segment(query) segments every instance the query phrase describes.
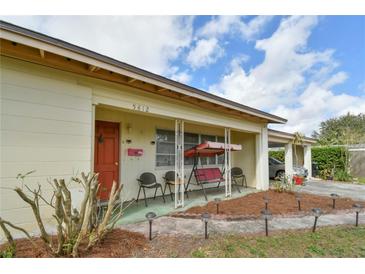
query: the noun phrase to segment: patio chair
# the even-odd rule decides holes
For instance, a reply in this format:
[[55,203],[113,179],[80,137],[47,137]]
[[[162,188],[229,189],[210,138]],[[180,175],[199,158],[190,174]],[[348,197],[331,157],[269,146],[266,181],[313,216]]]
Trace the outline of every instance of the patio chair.
[[[170,194],[171,199],[173,202],[173,193],[171,189],[171,187],[172,185],[175,189],[175,184],[179,184],[179,190],[177,191],[180,191],[181,183],[176,182],[175,179],[175,171],[167,171],[163,177],[164,181],[165,181],[164,194],[165,196],[166,190],[167,186],[168,187]],[[188,198],[188,193],[186,192],[185,192],[187,196]]]
[[239,186],[247,188],[247,182],[246,177],[243,172],[243,170],[239,167],[233,167],[231,170],[231,175],[232,185],[235,185],[239,193],[241,193]]
[[158,189],[160,188],[162,195],[162,197],[165,204],[165,201],[164,194],[161,183],[157,183],[157,182],[156,178],[154,174],[149,172],[145,172],[140,175],[139,179],[137,179],[137,180],[139,184],[139,189],[137,197],[136,202],[138,202],[141,189],[143,190],[145,204],[146,208],[148,206],[147,201],[145,190],[145,188],[150,189],[155,189],[154,198],[155,200],[156,196],[157,190]]

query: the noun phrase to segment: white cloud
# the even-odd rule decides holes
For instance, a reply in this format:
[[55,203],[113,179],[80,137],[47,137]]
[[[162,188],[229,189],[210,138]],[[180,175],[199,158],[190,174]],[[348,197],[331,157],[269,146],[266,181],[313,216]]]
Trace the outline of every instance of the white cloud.
[[170,62],[178,57],[184,49],[189,47],[192,40],[192,23],[193,19],[191,17],[155,16],[48,16],[37,16],[29,17],[16,16],[12,17],[3,17],[4,20],[19,24],[24,26],[67,41],[74,44],[84,47],[114,58],[159,74],[166,74],[170,68]]
[[214,37],[233,31],[232,27],[240,23],[240,17],[238,16],[217,16],[219,17],[214,17],[209,21],[202,27],[197,31],[197,35],[201,37]]
[[192,77],[188,72],[189,71],[181,71],[183,72],[178,72],[173,74],[168,78],[172,78],[170,79],[177,81],[181,83],[187,84],[191,81]]
[[365,107],[365,98],[353,96],[343,93],[337,95],[332,91],[316,83],[311,83],[300,96],[296,106],[291,106],[279,105],[272,113],[280,116],[287,117],[288,121],[286,125],[278,127],[275,127],[286,131],[293,132],[298,131],[310,134],[318,128],[320,122],[329,118],[345,114],[349,112],[353,114],[358,114],[364,111]]
[[245,22],[243,17],[239,16],[215,16],[203,26],[196,31],[197,41],[195,47],[191,48],[186,60],[189,65],[194,69],[206,66],[214,63],[224,55],[224,47],[220,44],[225,44],[226,40],[221,42],[223,35],[239,35],[244,40],[251,40],[261,33],[265,25],[272,20],[273,16],[257,16],[247,22]]
[[268,23],[272,20],[273,16],[257,16],[245,23],[244,17],[236,16],[217,16],[219,17],[214,17],[199,30],[197,32],[198,36],[207,37],[218,37],[224,34],[230,33],[233,34],[237,33],[241,35],[244,40],[250,40],[255,38],[259,34],[260,34],[266,25]]
[[241,21],[240,28],[240,29],[242,36],[248,40],[250,40],[254,38],[260,33],[261,33],[265,26],[272,20],[273,16],[257,16],[251,20],[247,23],[245,25],[245,23]]
[[340,94],[334,93],[331,88],[346,81],[347,75],[344,71],[333,72],[340,65],[333,57],[334,50],[328,49],[320,52],[307,49],[307,42],[312,30],[318,23],[317,17],[309,16],[302,17],[292,16],[282,20],[278,28],[271,37],[256,42],[256,49],[264,51],[265,55],[264,61],[249,71],[245,70],[239,60],[234,59],[231,63],[229,72],[221,78],[219,82],[210,86],[209,90],[218,95],[248,105],[271,112],[288,119],[288,123],[283,126],[274,126],[274,128],[291,131],[301,131],[307,134],[318,128],[319,123],[328,118],[348,112],[358,113],[365,108],[365,98],[348,95],[344,93]]
[[333,74],[329,79],[324,82],[323,86],[326,88],[330,88],[337,85],[342,83],[348,79],[348,76],[346,72],[340,71],[340,72]]
[[213,63],[224,54],[224,50],[219,46],[218,41],[216,38],[211,38],[209,39],[202,39],[197,41],[195,47],[192,48],[189,53],[186,60],[188,64],[194,68],[197,68],[206,66]]

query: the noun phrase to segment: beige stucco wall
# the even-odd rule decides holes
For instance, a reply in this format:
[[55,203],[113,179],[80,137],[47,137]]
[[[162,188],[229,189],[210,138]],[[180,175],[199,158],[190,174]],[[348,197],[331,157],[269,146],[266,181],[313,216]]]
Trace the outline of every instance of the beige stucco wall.
[[[250,133],[238,132],[233,131],[231,134],[231,142],[237,144],[241,144],[243,148],[242,151],[232,152],[232,167],[236,166],[242,168],[243,171],[246,177],[247,182],[248,186],[252,187],[256,187],[256,151],[255,147],[256,147],[255,135]],[[232,191],[235,191],[234,187]]]
[[[4,57],[1,57],[1,67],[0,150],[0,216],[26,228],[34,228],[34,221],[30,210],[16,195],[11,189],[20,184],[15,178],[17,174],[33,170],[37,171],[26,179],[26,183],[33,189],[39,182],[42,186],[44,195],[48,196],[52,193],[46,179],[53,178],[68,178],[82,171],[89,171],[92,164],[92,127],[93,123],[92,104],[98,104],[96,108],[96,119],[121,122],[121,128],[121,172],[121,181],[128,185],[123,194],[126,200],[136,196],[137,190],[136,175],[143,171],[154,171],[159,179],[166,170],[155,168],[155,146],[149,143],[154,140],[156,128],[174,129],[174,118],[186,120],[185,131],[223,136],[225,126],[233,128],[232,141],[243,143],[243,152],[233,156],[234,164],[244,168],[250,186],[255,185],[255,146],[254,134],[246,135],[241,132],[259,133],[265,125],[227,116],[183,103],[153,95],[149,95],[144,92],[114,84],[52,69]],[[127,146],[134,147],[144,147],[145,155],[139,159],[130,159],[125,156]],[[149,113],[144,113],[133,109],[134,104],[149,106]],[[126,132],[126,123],[132,123],[132,132]],[[127,138],[132,139],[132,143],[128,145],[124,144]],[[72,186],[76,194],[79,193],[77,186]],[[49,216],[49,212],[43,207],[43,213]],[[115,109],[105,109],[113,105]],[[187,168],[186,175],[190,174]]]

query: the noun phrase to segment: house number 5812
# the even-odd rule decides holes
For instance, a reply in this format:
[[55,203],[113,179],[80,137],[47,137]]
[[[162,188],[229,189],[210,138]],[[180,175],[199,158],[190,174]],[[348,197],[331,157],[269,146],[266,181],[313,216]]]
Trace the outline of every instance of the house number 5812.
[[144,112],[149,112],[149,106],[137,104],[133,104],[132,106],[133,110]]

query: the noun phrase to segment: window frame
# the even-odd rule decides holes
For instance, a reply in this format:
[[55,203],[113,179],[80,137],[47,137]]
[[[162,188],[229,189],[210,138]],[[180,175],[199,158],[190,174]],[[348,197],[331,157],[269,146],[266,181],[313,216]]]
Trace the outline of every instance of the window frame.
[[[175,156],[175,150],[172,154],[166,153],[162,153],[158,152],[158,147],[160,142],[157,139],[157,132],[159,131],[163,131],[173,133],[174,137],[175,135],[175,131],[170,129],[158,128],[156,128],[155,135],[156,146],[155,153],[155,168],[159,169],[163,169],[170,168],[174,167],[174,164],[170,165],[158,165],[157,157],[160,155],[167,155],[176,157]],[[204,136],[209,136],[214,137],[214,141],[212,142],[218,142],[223,139],[224,141],[224,136],[208,134],[204,133],[184,132],[184,136],[186,134],[190,134],[197,135],[198,137],[198,142],[197,144],[193,143],[188,143],[195,146],[196,145],[202,143],[203,138],[201,137]],[[219,160],[219,156],[215,155],[215,158],[214,163],[206,163],[203,165],[209,166],[213,166],[222,165],[222,164]],[[184,162],[184,166],[189,168],[193,166],[193,163],[186,164],[186,159]],[[172,141],[162,141],[162,143],[171,143],[175,145],[175,141],[171,142]],[[186,142],[184,137],[184,147],[186,150],[185,146]],[[201,165],[201,160],[199,157],[199,163],[197,164]]]

